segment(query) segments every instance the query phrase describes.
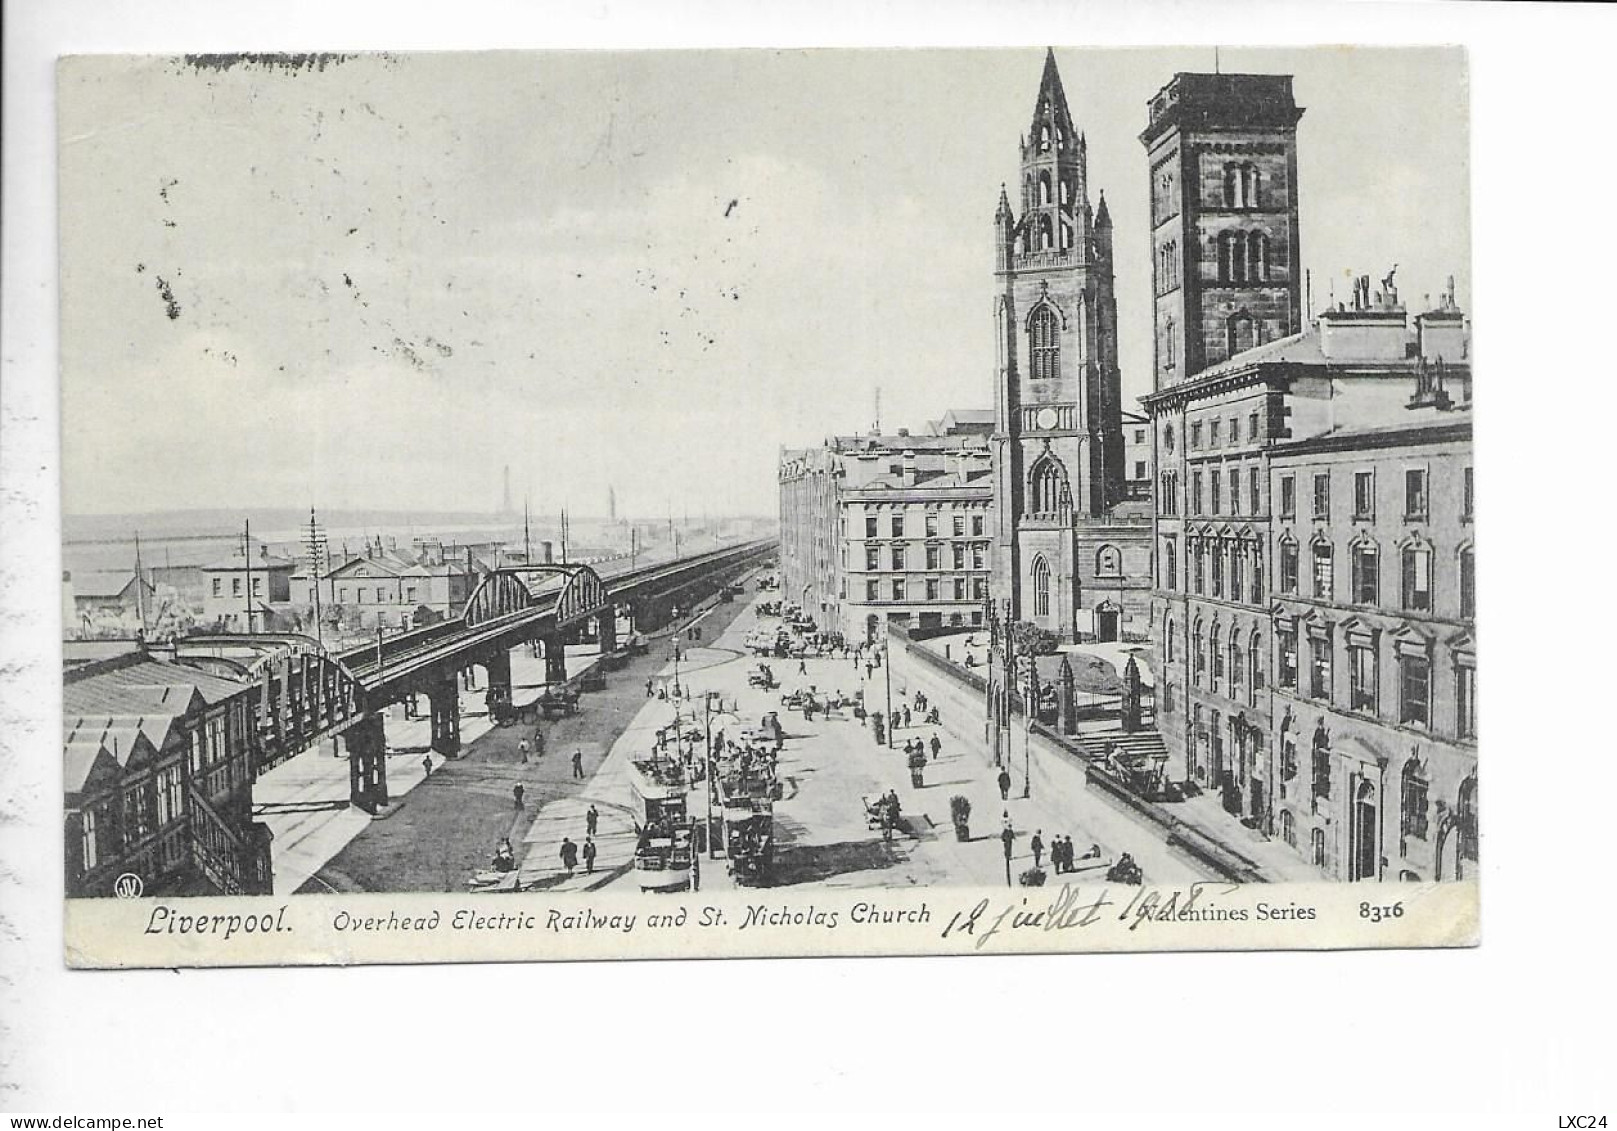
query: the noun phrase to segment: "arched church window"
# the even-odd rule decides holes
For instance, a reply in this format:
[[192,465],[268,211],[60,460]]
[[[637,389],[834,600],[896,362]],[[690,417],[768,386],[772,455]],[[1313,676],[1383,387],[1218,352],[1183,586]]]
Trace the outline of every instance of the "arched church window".
[[1035,616],[1046,617],[1050,612],[1050,585],[1051,571],[1046,559],[1041,555],[1035,558],[1032,569],[1034,605]]
[[1059,181],[1059,191],[1060,203],[1065,206],[1070,202],[1070,183],[1068,179],[1064,177]]
[[1046,305],[1035,311],[1029,324],[1030,368],[1031,375],[1035,380],[1051,379],[1057,376],[1059,371],[1059,321],[1055,311]]
[[1064,221],[1060,225],[1060,250],[1069,250],[1073,245],[1073,231],[1071,225]]
[[1051,204],[1051,179],[1048,171],[1041,171],[1038,175],[1038,204],[1043,205]]
[[1033,512],[1046,515],[1057,514],[1063,509],[1063,498],[1065,479],[1062,470],[1055,460],[1048,455],[1039,461],[1033,472],[1032,483]]
[[1050,218],[1046,216],[1040,219],[1038,228],[1040,250],[1051,250],[1054,243],[1054,230]]
[[1122,573],[1120,553],[1116,547],[1108,546],[1103,546],[1097,551],[1096,566],[1097,575],[1112,576]]

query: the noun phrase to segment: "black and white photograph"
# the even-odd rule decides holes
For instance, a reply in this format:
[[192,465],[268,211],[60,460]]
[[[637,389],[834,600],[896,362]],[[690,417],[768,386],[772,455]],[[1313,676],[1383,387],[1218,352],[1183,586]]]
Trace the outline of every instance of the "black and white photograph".
[[[1600,582],[1599,494],[1610,396],[1598,346],[1612,253],[1598,213],[1609,160],[1598,137],[1609,10],[1564,4],[1007,0],[1002,4],[483,3],[16,0],[6,3],[0,473],[0,1110],[18,1127],[433,1126],[474,1111],[592,1129],[631,1109],[657,1125],[844,1113],[880,1119],[1198,1126],[1499,1127],[1597,1131],[1611,1118],[1601,804],[1613,786],[1600,709],[1613,619]],[[1479,704],[1478,604],[1486,607],[1489,702]]]
[[[188,911],[185,897],[470,894],[473,920],[539,917],[531,955],[545,958],[544,932],[650,929],[680,892],[715,926],[806,946],[838,924],[994,935],[994,899],[1041,897],[1047,922],[1087,919],[1116,904],[1136,946],[1177,946],[1192,922],[1206,945],[1278,946],[1322,912],[1289,885],[1368,884],[1370,941],[1465,943],[1476,929],[1451,891],[1436,924],[1413,910],[1442,885],[1474,885],[1479,850],[1466,60],[1461,48],[1056,50],[262,54],[66,58],[59,64],[62,227],[64,872],[68,900],[136,900],[161,938],[286,933],[285,903],[235,916]],[[361,904],[327,914],[332,931],[393,934],[411,917]],[[932,893],[985,887],[1001,894],[955,912]],[[1264,884],[1289,895],[1249,909]]]

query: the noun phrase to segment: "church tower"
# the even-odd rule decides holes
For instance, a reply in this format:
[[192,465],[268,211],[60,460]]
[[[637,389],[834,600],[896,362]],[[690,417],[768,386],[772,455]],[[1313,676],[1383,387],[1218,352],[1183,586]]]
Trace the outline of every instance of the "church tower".
[[1087,178],[1087,142],[1073,122],[1052,51],[1047,53],[1030,127],[1021,144],[1017,210],[1003,186],[995,215],[996,424],[994,437],[998,523],[995,551],[995,599],[1010,599],[1012,619],[1028,620],[1072,640],[1083,601],[1079,555],[1085,527],[1104,519],[1123,494],[1123,446],[1112,255],[1112,227],[1103,193],[1092,209]]

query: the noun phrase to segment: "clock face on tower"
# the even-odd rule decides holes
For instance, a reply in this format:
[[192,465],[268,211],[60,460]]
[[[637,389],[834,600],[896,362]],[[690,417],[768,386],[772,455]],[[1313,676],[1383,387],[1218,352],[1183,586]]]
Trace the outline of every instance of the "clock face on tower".
[[1057,415],[1054,409],[1047,406],[1038,411],[1035,422],[1038,429],[1043,430],[1050,430],[1055,427],[1057,420]]

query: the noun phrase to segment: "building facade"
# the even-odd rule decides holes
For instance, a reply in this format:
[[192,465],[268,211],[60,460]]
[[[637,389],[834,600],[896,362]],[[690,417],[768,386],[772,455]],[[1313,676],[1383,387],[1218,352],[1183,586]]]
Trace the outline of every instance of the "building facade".
[[277,610],[284,611],[291,598],[291,581],[298,564],[290,560],[270,555],[267,547],[259,546],[257,555],[250,559],[240,553],[200,566],[203,586],[202,622],[228,631],[237,632],[267,631]]
[[1275,832],[1333,879],[1442,880],[1473,875],[1477,853],[1475,566],[1471,431],[1469,406],[1411,408],[1408,423],[1387,428],[1336,432],[1275,447],[1270,457],[1270,490],[1279,505],[1274,524],[1277,571],[1272,615],[1275,647],[1273,773],[1269,778]]
[[1282,840],[1331,879],[1454,879],[1476,860],[1475,650],[1468,326],[1450,287],[1437,306],[1409,320],[1390,272],[1373,295],[1369,277],[1355,279],[1353,300],[1303,323],[1298,272],[1296,108],[1289,76],[1179,74],[1153,98],[1142,141],[1148,151],[1155,272],[1155,391],[1145,399],[1155,451],[1157,560],[1151,612],[1157,652],[1157,718],[1177,776],[1218,793],[1227,812]]
[[981,428],[955,421],[950,414],[927,435],[837,437],[818,449],[784,452],[780,463],[782,595],[815,617],[823,630],[840,633],[849,641],[878,640],[889,620],[917,630],[981,624],[992,564],[993,491],[989,443]]
[[995,507],[994,594],[1016,620],[1030,621],[1069,641],[1083,635],[1117,640],[1129,621],[1144,625],[1150,574],[1149,510],[1129,505],[1113,278],[1112,225],[1103,194],[1092,208],[1087,177],[1087,141],[1072,119],[1053,54],[1047,54],[1029,131],[1020,144],[1020,207],[1014,211],[1003,186],[994,218],[996,381],[993,443]]
[[138,649],[110,659],[78,665],[64,672],[65,889],[70,897],[112,895],[120,877],[134,876],[145,895],[268,894],[272,887],[268,828],[253,819],[251,794],[257,739],[252,700],[256,685],[156,659]]

